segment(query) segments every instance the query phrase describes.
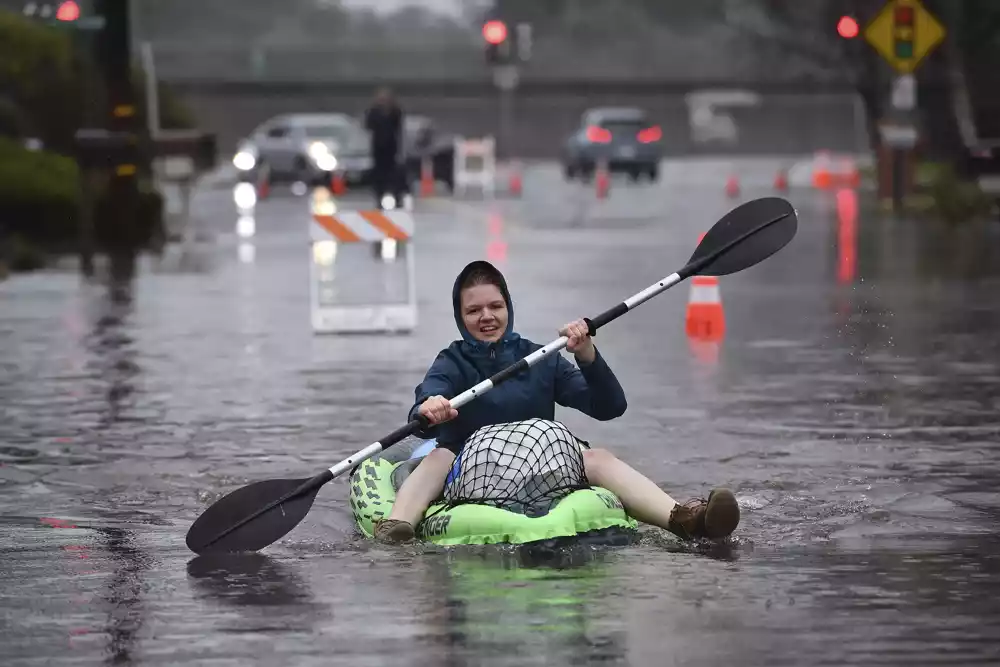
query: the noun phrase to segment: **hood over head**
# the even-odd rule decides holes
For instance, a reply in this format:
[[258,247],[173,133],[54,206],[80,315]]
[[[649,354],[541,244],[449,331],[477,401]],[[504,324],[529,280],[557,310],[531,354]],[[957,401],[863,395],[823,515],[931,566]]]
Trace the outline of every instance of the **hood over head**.
[[508,320],[504,334],[500,342],[505,343],[513,341],[519,337],[513,330],[514,315],[512,302],[504,275],[494,266],[485,260],[478,260],[470,263],[460,272],[454,283],[452,295],[454,317],[459,330],[465,342],[477,348],[486,349],[491,344],[475,339],[466,327],[461,314],[460,292],[462,284],[470,274],[476,271],[482,271],[491,274],[496,280],[499,289],[506,303],[508,311]]

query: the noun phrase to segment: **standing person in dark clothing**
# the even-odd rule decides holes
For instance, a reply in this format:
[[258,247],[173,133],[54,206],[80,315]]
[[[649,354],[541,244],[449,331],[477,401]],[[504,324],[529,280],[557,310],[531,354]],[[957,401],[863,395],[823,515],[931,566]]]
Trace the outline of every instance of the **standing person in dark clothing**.
[[398,179],[400,153],[403,125],[403,113],[388,88],[382,88],[377,91],[374,103],[366,112],[365,123],[366,129],[370,132],[373,163],[372,176],[376,205],[380,209],[383,196],[388,193],[398,198],[399,194]]

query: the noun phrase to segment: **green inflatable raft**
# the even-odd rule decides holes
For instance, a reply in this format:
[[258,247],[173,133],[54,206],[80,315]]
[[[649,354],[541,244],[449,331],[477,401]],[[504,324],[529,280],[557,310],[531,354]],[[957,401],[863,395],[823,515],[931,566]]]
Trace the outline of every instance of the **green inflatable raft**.
[[[462,504],[448,509],[442,504],[432,504],[418,528],[418,537],[425,541],[440,545],[527,544],[574,538],[580,538],[594,544],[621,544],[633,541],[638,537],[638,526],[635,520],[628,516],[617,496],[603,488],[592,487],[574,491],[559,500],[542,516],[529,516],[486,505]],[[397,490],[423,457],[436,446],[436,442],[413,439],[393,446],[380,456],[374,457],[360,464],[351,475],[350,502],[355,520],[361,532],[370,539],[373,535],[375,522],[389,515]]]

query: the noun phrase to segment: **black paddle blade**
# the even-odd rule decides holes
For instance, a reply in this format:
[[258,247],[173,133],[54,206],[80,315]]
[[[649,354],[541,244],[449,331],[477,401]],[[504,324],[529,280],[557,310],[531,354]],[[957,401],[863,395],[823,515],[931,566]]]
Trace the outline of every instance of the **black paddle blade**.
[[256,551],[273,543],[291,531],[308,513],[322,484],[317,482],[309,489],[281,500],[312,480],[308,479],[279,479],[256,482],[233,491],[214,503],[195,521],[189,530],[186,539],[187,546],[197,554]]
[[787,200],[777,197],[766,197],[747,202],[735,208],[718,221],[706,234],[695,250],[684,270],[679,272],[684,278],[691,275],[720,276],[735,273],[750,267],[771,256],[790,242],[795,236],[797,229],[797,218],[794,208]]

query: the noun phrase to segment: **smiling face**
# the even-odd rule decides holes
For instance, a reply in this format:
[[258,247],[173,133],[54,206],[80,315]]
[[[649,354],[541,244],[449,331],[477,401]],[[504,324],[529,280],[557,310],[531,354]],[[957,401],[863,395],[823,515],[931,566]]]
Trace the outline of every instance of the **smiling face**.
[[482,284],[465,288],[461,292],[461,311],[463,322],[466,328],[475,339],[484,342],[496,342],[502,338],[506,329],[508,321],[508,309],[502,293],[497,286],[490,284]]

